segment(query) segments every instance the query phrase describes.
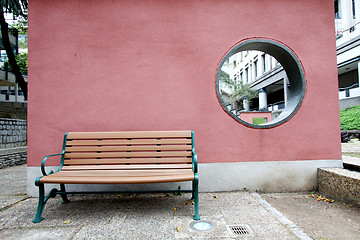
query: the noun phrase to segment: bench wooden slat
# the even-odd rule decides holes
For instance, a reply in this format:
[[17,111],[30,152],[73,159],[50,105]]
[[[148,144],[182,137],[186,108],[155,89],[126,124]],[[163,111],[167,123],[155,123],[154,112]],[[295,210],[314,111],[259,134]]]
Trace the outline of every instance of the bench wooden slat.
[[191,144],[191,139],[183,139],[179,138],[181,139],[140,139],[118,140],[106,140],[108,139],[102,140],[73,140],[67,141],[66,145],[69,146],[94,146],[92,145],[101,146],[105,146],[112,145],[116,146],[123,145],[147,145],[168,144],[179,144],[177,145],[184,144]]
[[193,159],[189,158],[177,158],[173,157],[175,158],[133,158],[129,159],[123,158],[113,158],[91,159],[65,159],[64,161],[64,165],[85,165],[104,164],[144,164],[159,163],[163,164],[186,163],[191,163]]
[[70,140],[71,139],[120,139],[118,138],[127,139],[131,139],[136,138],[140,139],[155,138],[191,138],[191,131],[130,131],[128,132],[68,132],[68,136],[66,137]]
[[134,177],[122,177],[118,176],[112,177],[107,176],[89,177],[85,177],[69,176],[65,178],[57,176],[57,173],[47,176],[43,177],[38,181],[41,183],[51,183],[74,184],[129,184],[152,183],[176,182],[185,181],[194,181],[194,175],[192,171],[192,173],[166,176],[166,175],[162,176]]
[[136,176],[140,177],[155,176],[172,175],[192,173],[192,169],[128,169],[124,170],[93,170],[61,171],[57,172],[57,176],[66,177],[76,176],[81,177],[89,177],[93,176],[94,177],[100,176],[127,177],[136,177]]
[[185,151],[193,149],[191,145],[174,145],[158,146],[152,145],[154,146],[140,146],[137,145],[133,146],[104,146],[100,147],[96,146],[84,146],[66,147],[65,151],[68,152],[104,152],[123,151],[168,151],[183,150]]
[[71,171],[92,170],[118,170],[143,169],[192,169],[192,164],[160,164],[162,165],[155,164],[157,165],[151,164],[144,164],[140,165],[92,165],[72,166],[64,166],[61,171]]
[[157,152],[153,151],[155,152],[109,152],[97,153],[93,152],[89,153],[65,153],[64,158],[110,158],[135,157],[183,157],[192,156],[192,152],[190,151],[173,151],[161,152]]

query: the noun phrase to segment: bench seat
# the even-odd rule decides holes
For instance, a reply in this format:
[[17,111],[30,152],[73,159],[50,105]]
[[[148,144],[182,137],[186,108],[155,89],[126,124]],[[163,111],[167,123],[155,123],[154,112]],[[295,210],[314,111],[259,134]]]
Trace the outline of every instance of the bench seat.
[[[159,183],[192,181],[192,190],[173,190],[179,192],[192,192],[192,197],[195,203],[195,211],[194,220],[200,220],[198,208],[198,178],[197,155],[195,151],[194,136],[194,131],[138,131],[136,132],[71,132],[65,133],[63,143],[63,149],[61,153],[46,156],[43,160],[41,166],[42,176],[36,179],[35,185],[39,187],[39,201],[37,213],[33,223],[40,222],[43,218],[41,217],[45,204],[50,197],[55,197],[58,193],[62,198],[64,202],[68,202],[67,194],[74,194],[74,192],[66,192],[65,188],[65,184],[136,184]],[[60,156],[61,159],[59,169],[55,172],[46,173],[45,166],[47,158],[56,156]],[[52,189],[49,194],[45,197],[44,184],[60,184],[60,190]]]
[[76,170],[71,170],[61,171],[44,177],[39,180],[40,183],[51,183],[74,184],[129,184],[152,183],[177,182],[182,181],[194,181],[194,174],[192,169],[168,169],[157,169],[143,170],[139,169],[133,170],[84,170],[80,171]]

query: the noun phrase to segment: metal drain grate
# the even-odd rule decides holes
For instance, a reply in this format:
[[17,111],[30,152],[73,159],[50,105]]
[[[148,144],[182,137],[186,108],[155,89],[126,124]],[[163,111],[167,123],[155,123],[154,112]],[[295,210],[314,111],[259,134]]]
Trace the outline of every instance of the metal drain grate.
[[237,236],[248,235],[252,234],[252,231],[249,226],[245,225],[228,225],[227,228],[229,232],[233,235]]

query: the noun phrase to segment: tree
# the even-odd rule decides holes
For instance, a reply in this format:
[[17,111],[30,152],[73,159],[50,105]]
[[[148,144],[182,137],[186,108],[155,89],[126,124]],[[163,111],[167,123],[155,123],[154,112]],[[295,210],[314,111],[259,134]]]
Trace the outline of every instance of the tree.
[[247,99],[250,101],[258,96],[258,92],[250,87],[250,84],[245,84],[241,81],[237,82],[231,79],[230,79],[228,75],[221,71],[219,79],[220,82],[224,83],[231,88],[232,92],[231,91],[230,103],[232,104],[236,101]]
[[1,0],[0,15],[0,24],[2,36],[3,45],[6,51],[11,68],[15,76],[17,82],[26,99],[28,98],[27,91],[28,87],[20,70],[19,66],[17,64],[14,52],[12,51],[11,44],[9,38],[9,28],[7,23],[5,20],[4,13],[11,13],[16,17],[20,16],[27,19],[27,14],[24,12],[27,8],[28,4],[28,0]]
[[[28,70],[27,72],[28,66],[28,53],[24,52],[26,53],[19,53],[19,54],[15,56],[16,61],[21,73],[21,74],[26,75],[28,74]],[[9,60],[7,60],[4,65],[7,65],[8,67],[8,71],[13,72],[12,66],[10,65],[9,64]]]

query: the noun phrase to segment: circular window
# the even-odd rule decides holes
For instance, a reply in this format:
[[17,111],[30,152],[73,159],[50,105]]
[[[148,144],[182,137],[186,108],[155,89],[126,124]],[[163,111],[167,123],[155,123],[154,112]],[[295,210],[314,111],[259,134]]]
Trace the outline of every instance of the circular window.
[[296,112],[300,106],[305,94],[305,79],[303,70],[300,62],[292,51],[284,45],[278,42],[267,39],[252,39],[241,42],[231,49],[222,60],[217,72],[216,86],[218,98],[224,110],[237,121],[247,126],[255,128],[268,128],[275,127],[289,120]]

